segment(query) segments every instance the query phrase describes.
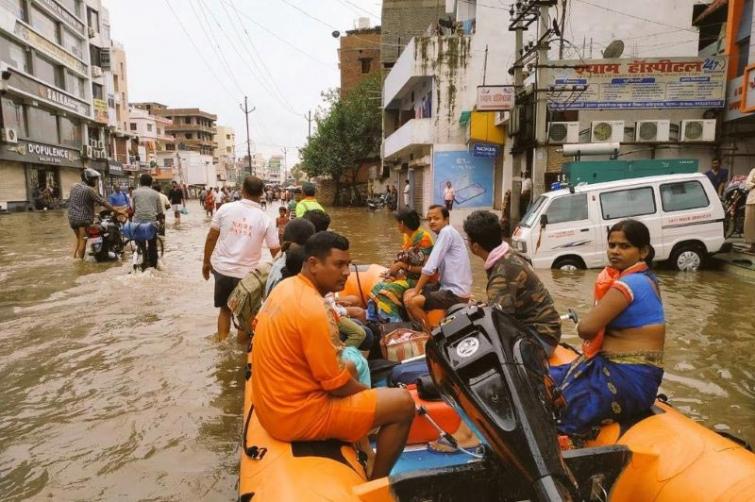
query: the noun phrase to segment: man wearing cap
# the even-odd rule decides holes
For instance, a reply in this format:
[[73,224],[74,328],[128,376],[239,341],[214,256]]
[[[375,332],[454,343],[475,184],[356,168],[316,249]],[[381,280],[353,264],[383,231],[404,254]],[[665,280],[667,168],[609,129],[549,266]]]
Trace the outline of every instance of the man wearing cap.
[[320,204],[315,197],[315,192],[316,192],[314,184],[310,183],[305,183],[302,189],[304,197],[298,203],[296,207],[296,217],[301,218],[307,211],[318,209],[325,212],[324,208]]

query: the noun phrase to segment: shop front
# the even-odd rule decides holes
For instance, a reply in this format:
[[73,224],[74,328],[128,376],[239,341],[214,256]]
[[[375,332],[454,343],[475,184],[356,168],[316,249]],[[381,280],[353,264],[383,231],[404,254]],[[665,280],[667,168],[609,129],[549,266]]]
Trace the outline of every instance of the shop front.
[[80,175],[83,165],[79,150],[54,145],[21,140],[14,144],[3,144],[0,148],[0,207],[9,211],[18,211],[59,207],[67,200],[72,186],[80,180]]

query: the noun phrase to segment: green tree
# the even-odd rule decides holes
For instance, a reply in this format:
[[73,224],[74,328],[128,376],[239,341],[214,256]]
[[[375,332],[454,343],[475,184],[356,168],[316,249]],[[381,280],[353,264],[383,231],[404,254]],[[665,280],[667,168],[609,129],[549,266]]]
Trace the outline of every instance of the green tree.
[[379,157],[379,150],[382,138],[382,122],[380,99],[382,80],[378,74],[364,80],[344,97],[340,98],[336,89],[323,93],[324,105],[316,115],[316,130],[301,153],[303,171],[309,176],[329,176],[335,184],[334,205],[341,205],[343,192],[350,193],[354,192],[358,200],[360,194],[355,189],[359,169],[363,161]]

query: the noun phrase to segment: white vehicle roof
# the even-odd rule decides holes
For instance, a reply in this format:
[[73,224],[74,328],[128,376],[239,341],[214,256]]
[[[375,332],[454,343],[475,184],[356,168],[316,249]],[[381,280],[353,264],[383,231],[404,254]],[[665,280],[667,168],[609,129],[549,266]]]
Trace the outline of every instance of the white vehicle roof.
[[[601,191],[624,188],[651,183],[658,183],[669,182],[692,179],[708,180],[707,176],[703,173],[686,173],[663,175],[651,176],[598,183],[577,185],[574,188],[575,193],[582,193],[596,191]],[[569,194],[570,190],[567,188],[543,193],[542,195],[546,197],[555,197],[560,195]]]

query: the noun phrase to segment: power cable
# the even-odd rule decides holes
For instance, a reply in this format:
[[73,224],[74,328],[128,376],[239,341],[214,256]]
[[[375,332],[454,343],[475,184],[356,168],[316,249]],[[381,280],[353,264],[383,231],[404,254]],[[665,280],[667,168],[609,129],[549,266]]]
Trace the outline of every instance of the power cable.
[[197,53],[220,85],[226,92],[229,96],[233,96],[233,92],[228,89],[223,81],[219,77],[212,66],[209,63],[182,22],[173,7],[168,0],[164,0],[168,6],[173,15],[173,17],[177,22],[189,41],[192,45]]
[[239,15],[245,18],[273,37],[309,58],[318,63],[331,68],[338,65],[331,63],[325,62],[303,50],[294,44],[283,38],[273,31],[272,31],[262,24],[255,20],[247,14],[233,6],[233,3],[226,0],[220,0],[221,2],[232,5]]
[[[226,70],[234,83],[242,95],[246,93],[236,78],[235,74],[225,57],[220,46],[211,29],[208,31],[205,27],[201,16],[197,13],[193,1],[189,0],[189,4],[194,14],[199,22],[201,28],[208,40],[208,42],[215,53],[225,65]],[[200,10],[202,7],[200,3]],[[214,40],[215,45],[212,44]]]
[[355,9],[365,13],[376,19],[381,20],[381,16],[373,13],[365,9],[360,6],[349,0],[336,0],[338,1],[342,4],[351,6]]
[[695,29],[682,27],[638,16],[600,5],[584,0],[576,0],[577,2],[610,12],[612,12],[621,15],[638,20],[658,25],[663,26],[674,28],[680,31],[689,31],[694,33],[698,33]]

